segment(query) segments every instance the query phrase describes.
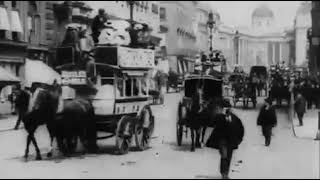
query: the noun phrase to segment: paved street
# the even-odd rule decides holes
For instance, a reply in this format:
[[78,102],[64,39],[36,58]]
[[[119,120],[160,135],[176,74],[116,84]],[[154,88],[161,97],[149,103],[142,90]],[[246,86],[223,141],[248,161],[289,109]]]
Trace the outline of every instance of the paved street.
[[[29,162],[24,162],[22,157],[24,152],[25,144],[25,134],[24,130],[14,131],[10,130],[0,132],[0,141],[2,144],[0,151],[0,178],[113,178],[221,178],[218,170],[219,164],[219,156],[218,151],[208,148],[204,148],[196,151],[195,153],[189,152],[189,141],[184,143],[182,147],[176,147],[175,125],[177,108],[177,103],[180,97],[178,94],[170,94],[165,97],[165,105],[153,107],[156,118],[156,127],[151,149],[143,152],[131,152],[126,155],[115,155],[113,147],[114,143],[114,138],[98,142],[103,152],[99,154],[89,155],[79,155],[69,158],[62,158],[57,151],[52,159],[46,159],[42,161],[34,161],[34,152],[31,148],[32,155]],[[231,167],[232,171],[230,175],[231,178],[319,178],[319,142],[313,141],[309,139],[299,139],[294,137],[292,131],[290,122],[288,120],[287,113],[283,110],[278,110],[278,117],[279,121],[278,125],[275,129],[273,139],[269,148],[265,147],[263,138],[260,131],[256,125],[257,110],[248,110],[236,109],[235,112],[242,120],[245,126],[246,131],[244,140],[239,149],[234,155]],[[43,154],[48,150],[49,145],[47,132],[45,128],[41,126],[36,135]],[[12,120],[1,120],[0,126],[7,124],[13,123]]]
[[307,110],[307,111],[304,116],[304,125],[302,126],[299,125],[299,121],[297,115],[294,116],[295,134],[296,132],[297,137],[307,139],[315,139],[316,137],[317,132],[318,128],[318,112],[320,111],[316,110],[312,109],[313,110]]

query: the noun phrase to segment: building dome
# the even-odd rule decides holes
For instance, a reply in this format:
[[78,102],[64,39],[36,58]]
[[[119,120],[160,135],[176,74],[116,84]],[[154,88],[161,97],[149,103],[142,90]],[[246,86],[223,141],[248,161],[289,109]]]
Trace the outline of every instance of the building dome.
[[253,11],[252,16],[253,17],[268,17],[273,18],[274,16],[273,11],[266,5],[262,5],[258,7]]
[[309,13],[310,15],[312,7],[312,6],[310,2],[303,2],[298,9],[296,13],[297,16],[301,15],[305,15]]

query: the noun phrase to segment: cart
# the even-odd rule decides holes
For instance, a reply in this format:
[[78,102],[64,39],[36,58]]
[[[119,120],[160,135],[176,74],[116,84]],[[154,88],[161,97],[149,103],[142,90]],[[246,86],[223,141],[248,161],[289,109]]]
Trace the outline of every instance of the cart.
[[[178,146],[182,145],[183,136],[184,132],[187,138],[188,136],[188,128],[191,128],[192,126],[205,127],[213,127],[214,122],[211,122],[209,117],[211,112],[210,109],[206,109],[206,105],[212,100],[215,98],[222,98],[223,94],[223,83],[222,79],[219,79],[213,76],[207,75],[190,75],[185,78],[184,83],[184,95],[178,106],[178,112],[176,125],[177,141]],[[202,91],[200,103],[200,106],[204,107],[204,110],[198,113],[195,117],[197,117],[197,120],[191,119],[190,114],[192,104],[195,103],[193,97],[197,94],[199,89],[203,90]]]
[[289,68],[281,69],[278,68],[274,66],[273,65],[270,69],[270,73],[271,77],[270,82],[269,96],[272,100],[276,100],[277,104],[277,105],[281,106],[282,105],[282,101],[284,100],[286,101],[288,106],[289,106],[291,99],[291,94],[289,86],[290,84],[290,72]]
[[262,89],[265,93],[265,96],[267,96],[268,82],[267,84],[268,76],[267,67],[263,66],[252,66],[250,72],[250,78],[252,79],[253,83],[255,83],[257,88],[258,94],[258,96],[262,96]]
[[247,108],[249,105],[249,103],[250,101],[255,109],[257,103],[255,93],[255,89],[253,86],[253,84],[250,79],[246,74],[240,73],[234,73],[229,77],[229,81],[230,81],[232,85],[233,97],[232,95],[233,103],[234,107],[236,107],[238,102],[242,102],[243,103],[243,107]]
[[[138,150],[143,150],[148,149],[154,129],[154,117],[150,105],[153,99],[149,94],[149,72],[154,66],[154,51],[149,49],[141,49],[118,46],[97,45],[92,52],[92,62],[85,67],[81,66],[79,62],[75,61],[73,47],[63,47],[57,48],[57,58],[60,58],[60,66],[57,67],[61,74],[63,86],[72,87],[75,91],[75,96],[85,98],[91,100],[95,111],[95,118],[93,119],[96,123],[96,127],[98,135],[98,140],[115,137],[116,141],[115,144],[120,154],[125,154],[129,152],[133,139]],[[65,56],[69,53],[69,57]]]

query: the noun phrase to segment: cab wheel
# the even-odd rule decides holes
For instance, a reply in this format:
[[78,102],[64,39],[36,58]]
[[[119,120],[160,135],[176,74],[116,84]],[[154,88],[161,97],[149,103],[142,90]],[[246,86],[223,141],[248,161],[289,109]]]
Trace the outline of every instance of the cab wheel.
[[138,119],[135,125],[135,140],[138,150],[142,151],[147,149],[148,148],[149,148],[151,138],[154,131],[154,125],[155,123],[153,114],[151,109],[149,105],[142,110],[142,113]]
[[116,146],[118,150],[120,155],[126,154],[129,152],[131,144],[132,134],[132,125],[133,121],[132,117],[127,116],[123,116],[118,123],[118,124],[116,132]]

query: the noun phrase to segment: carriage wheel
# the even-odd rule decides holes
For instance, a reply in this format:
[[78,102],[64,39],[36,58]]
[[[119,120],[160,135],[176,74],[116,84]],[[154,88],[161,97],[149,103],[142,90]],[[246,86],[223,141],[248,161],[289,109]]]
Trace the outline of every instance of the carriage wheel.
[[74,137],[72,137],[71,141],[68,143],[70,143],[69,146],[69,150],[72,154],[73,153],[76,151],[78,143],[78,137],[76,136]]
[[119,151],[119,154],[124,155],[124,154],[128,154],[130,147],[130,140],[126,138],[116,137],[116,145]]
[[154,130],[154,126],[155,122],[154,121],[154,117],[151,110],[150,106],[146,106],[141,112],[145,114],[142,114],[135,125],[135,140],[137,148],[141,151],[142,151],[148,148],[150,143],[150,140],[152,136]]
[[119,154],[123,155],[128,153],[131,145],[132,131],[131,129],[132,117],[127,116],[123,116],[118,123],[116,133],[116,146],[119,151]]

